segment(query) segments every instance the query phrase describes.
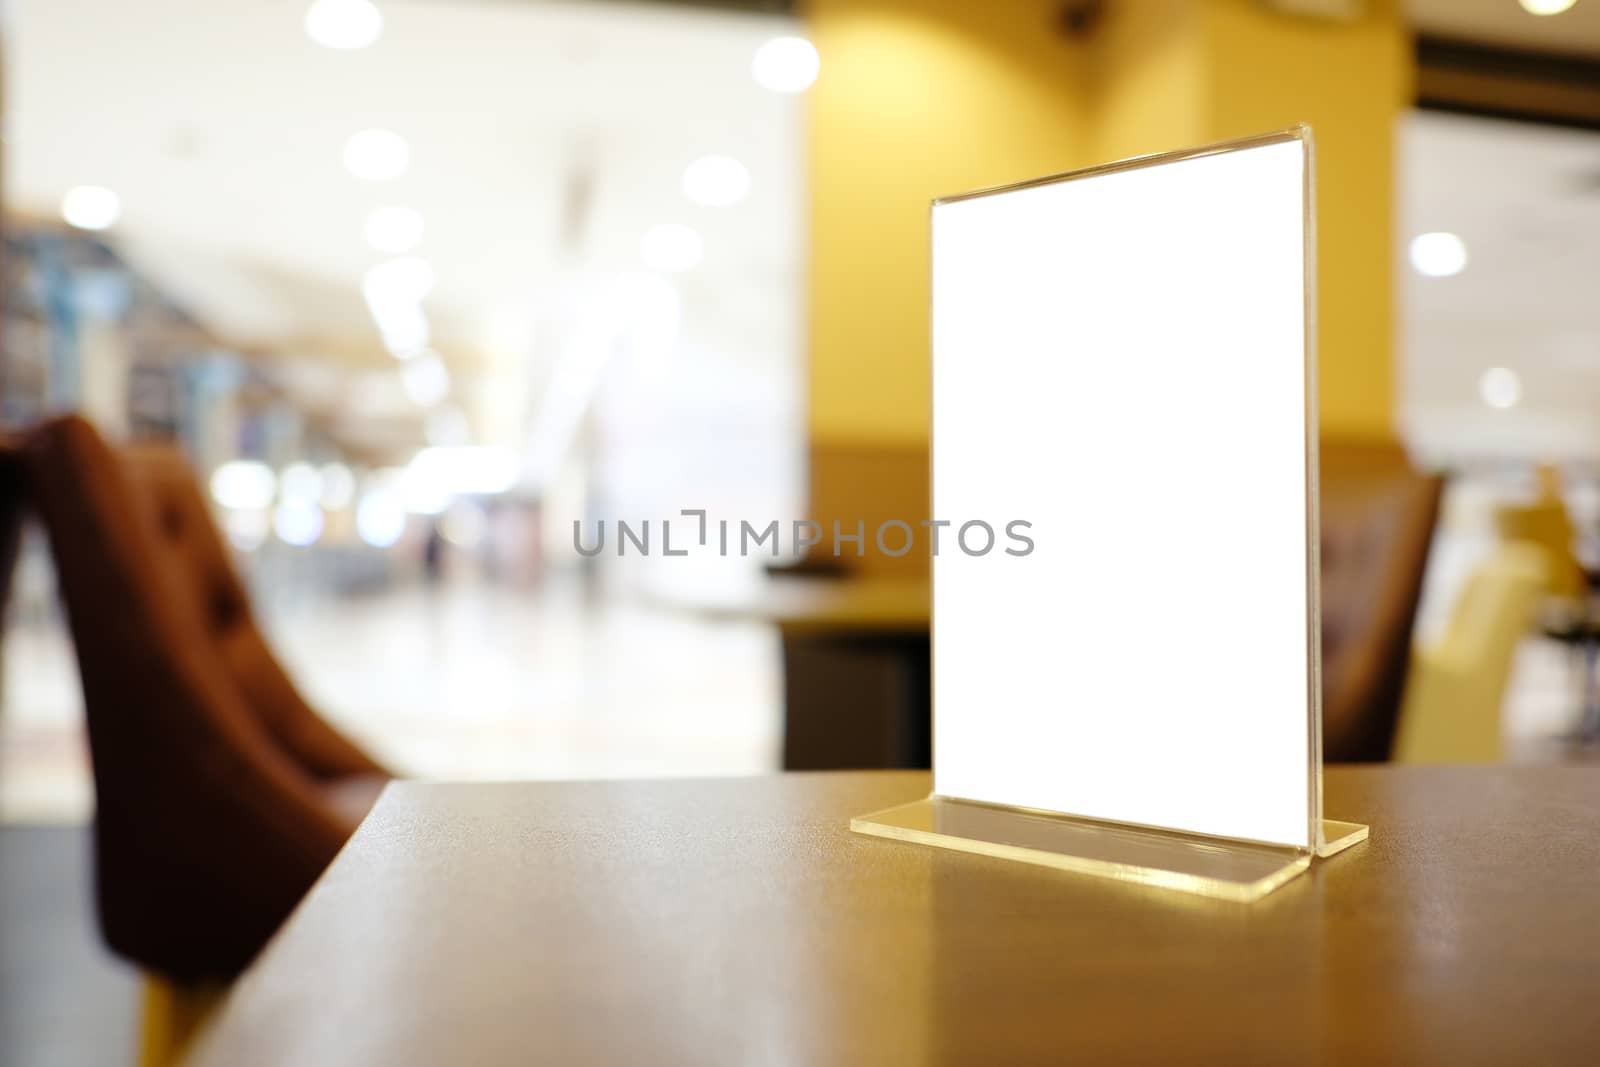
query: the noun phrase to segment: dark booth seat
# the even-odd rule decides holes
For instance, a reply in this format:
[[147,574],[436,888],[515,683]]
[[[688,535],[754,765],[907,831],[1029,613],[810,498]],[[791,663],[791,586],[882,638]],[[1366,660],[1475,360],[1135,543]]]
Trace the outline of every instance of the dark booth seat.
[[1323,441],[1320,451],[1321,605],[1324,757],[1333,762],[1385,761],[1390,757],[1410,660],[1413,627],[1442,494],[1443,477],[1415,470],[1399,445]]

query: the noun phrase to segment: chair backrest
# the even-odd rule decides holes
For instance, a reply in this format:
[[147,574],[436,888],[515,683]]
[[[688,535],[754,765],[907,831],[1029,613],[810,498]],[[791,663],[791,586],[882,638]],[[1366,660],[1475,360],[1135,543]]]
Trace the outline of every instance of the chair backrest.
[[[44,424],[29,435],[24,450],[29,489],[48,532],[79,663],[95,774],[97,871],[102,929],[113,948],[146,966],[183,979],[232,974],[249,960],[347,839],[353,824],[329,804],[322,786],[340,755],[355,769],[378,767],[326,727],[295,721],[310,710],[287,703],[268,706],[282,681],[249,621],[248,606],[187,467],[177,457],[142,451],[125,463],[81,417],[67,417]],[[308,761],[302,735],[314,737]]]
[[9,602],[10,584],[13,576],[20,546],[22,526],[26,505],[25,480],[20,442],[5,435],[0,435],[0,614]]
[[1495,519],[1498,532],[1503,542],[1532,544],[1544,549],[1549,564],[1543,590],[1553,596],[1569,599],[1581,599],[1587,595],[1587,581],[1574,549],[1574,528],[1563,499],[1555,495],[1545,495],[1530,503],[1501,505],[1496,509]]
[[1409,662],[1412,631],[1443,487],[1442,477],[1416,471],[1399,445],[1332,442],[1322,443],[1320,479],[1324,758],[1330,761],[1379,761],[1389,759]]
[[388,773],[364,752],[335,731],[311,709],[271,651],[255,621],[247,593],[209,511],[199,483],[187,459],[175,447],[143,443],[123,450],[119,457],[139,496],[149,501],[158,520],[160,550],[172,559],[183,586],[176,594],[195,611],[204,629],[209,649],[243,697],[249,709],[274,742],[315,778],[324,781],[351,775]]
[[[19,442],[0,434],[0,626],[2,626],[9,603],[12,582],[16,568],[26,504],[25,485]],[[5,668],[4,658],[0,655],[0,672]],[[4,715],[6,709],[0,703],[0,715]]]
[[1545,585],[1550,562],[1547,553],[1537,545],[1513,543],[1504,545],[1470,575],[1457,600],[1444,633],[1434,645],[1417,651],[1407,690],[1395,746],[1395,759],[1409,763],[1490,762],[1501,759],[1503,746],[1503,704],[1517,649],[1527,632],[1539,592]]

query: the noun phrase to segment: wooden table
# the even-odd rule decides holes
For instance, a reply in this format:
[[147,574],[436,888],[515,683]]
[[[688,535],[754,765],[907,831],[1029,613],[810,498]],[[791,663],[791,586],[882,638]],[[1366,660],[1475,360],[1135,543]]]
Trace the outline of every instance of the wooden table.
[[813,575],[797,576],[776,575],[768,577],[755,589],[730,596],[666,599],[666,606],[688,609],[710,617],[774,622],[787,634],[884,633],[928,633],[931,619],[931,587],[927,578],[843,577]]
[[733,599],[679,603],[705,615],[765,621],[777,625],[782,639],[784,670],[784,728],[783,767],[788,770],[824,770],[929,767],[931,754],[930,634],[931,590],[926,578],[812,576],[772,576],[758,591]]
[[1371,823],[1374,837],[1254,905],[1233,904],[848,833],[848,817],[924,794],[928,776],[912,772],[793,775],[741,780],[489,785],[395,784],[260,960],[235,988],[193,1061],[205,1067],[268,1065],[735,1064],[1388,1063],[1596,1063],[1600,1047],[1600,768],[1332,768],[1325,777],[1330,816]]

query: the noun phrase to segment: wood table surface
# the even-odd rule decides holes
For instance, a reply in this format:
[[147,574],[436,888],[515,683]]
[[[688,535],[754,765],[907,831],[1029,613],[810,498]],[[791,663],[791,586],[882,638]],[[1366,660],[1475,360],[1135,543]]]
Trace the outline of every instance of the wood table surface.
[[894,633],[928,633],[931,619],[931,587],[927,578],[865,577],[771,576],[755,588],[728,597],[673,599],[665,603],[712,617],[773,622],[787,634]]
[[257,963],[235,986],[191,1061],[205,1067],[266,1065],[755,1064],[1366,1063],[1600,1063],[1600,767],[1330,768],[1324,786],[1329,817],[1370,823],[1373,838],[1253,905],[1236,904],[849,833],[848,818],[926,794],[929,776],[914,772],[807,774],[724,780],[470,785],[395,783]]

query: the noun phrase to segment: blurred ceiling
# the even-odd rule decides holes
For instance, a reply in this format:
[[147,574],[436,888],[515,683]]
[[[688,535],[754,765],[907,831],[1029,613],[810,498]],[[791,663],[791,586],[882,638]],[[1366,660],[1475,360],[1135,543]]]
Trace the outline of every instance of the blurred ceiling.
[[[1466,269],[1451,277],[1422,277],[1405,261],[1397,265],[1402,311],[1402,420],[1411,440],[1429,454],[1454,461],[1487,455],[1600,459],[1600,302],[1595,295],[1595,279],[1600,276],[1600,132],[1428,112],[1413,112],[1403,122],[1399,250],[1403,260],[1411,236],[1440,230],[1461,236],[1469,253]],[[1483,372],[1492,367],[1510,367],[1522,380],[1522,400],[1508,411],[1488,408],[1478,390]]]
[[1516,0],[1405,0],[1405,9],[1414,27],[1421,33],[1517,49],[1558,52],[1579,55],[1600,55],[1600,0],[1580,0],[1569,10],[1554,16],[1534,16],[1525,11]]
[[[799,142],[797,99],[763,90],[750,78],[750,58],[761,43],[793,26],[788,18],[681,6],[457,0],[382,0],[384,35],[373,48],[342,52],[314,45],[301,26],[308,0],[11,0],[6,6],[6,198],[12,210],[55,219],[65,190],[79,184],[105,185],[121,195],[123,217],[109,236],[120,252],[221,335],[235,343],[380,367],[389,363],[359,292],[364,271],[386,257],[367,246],[363,227],[371,209],[392,203],[419,209],[427,223],[417,254],[430,261],[438,281],[426,304],[435,344],[454,369],[468,371],[533,357],[551,291],[570,292],[575,281],[642,272],[639,239],[654,223],[688,223],[705,239],[702,265],[672,279],[682,296],[684,325],[701,343],[759,353],[775,322],[789,323],[796,267]],[[708,152],[738,157],[754,176],[749,199],[725,209],[694,206],[679,189],[684,166]],[[410,171],[389,182],[358,181],[341,164],[344,141],[363,128],[393,129],[411,144]]]
[[[293,377],[306,389],[336,395],[343,385],[325,364],[390,369],[359,290],[362,273],[385,257],[367,247],[362,228],[371,209],[393,203],[421,210],[427,230],[417,252],[433,265],[438,285],[426,302],[436,344],[458,375],[516,365],[513,383],[537,378],[547,363],[550,307],[592,282],[640,272],[639,239],[656,222],[686,222],[705,238],[704,262],[673,279],[690,341],[749,363],[798,358],[794,350],[775,353],[772,337],[796,337],[802,217],[800,99],[761,90],[748,71],[756,47],[796,26],[787,16],[750,12],[767,4],[554,2],[546,0],[380,0],[386,27],[376,47],[346,53],[315,46],[301,29],[306,0],[12,0],[6,4],[6,198],[11,209],[53,220],[67,188],[92,183],[116,189],[124,207],[112,243],[176,299],[230,341],[305,359]],[[1525,421],[1554,412],[1544,432],[1600,453],[1600,336],[1589,292],[1600,258],[1600,134],[1421,113],[1404,123],[1403,233],[1450,229],[1465,237],[1473,262],[1460,277],[1427,280],[1403,267],[1405,418],[1428,442],[1450,451],[1506,435],[1533,449]],[[1406,0],[1420,32],[1514,47],[1600,55],[1600,0],[1583,0],[1559,17],[1533,18],[1513,0]],[[729,209],[694,206],[679,190],[684,165],[708,152],[736,156],[754,176],[750,199]],[[396,130],[410,142],[412,165],[402,178],[376,183],[355,180],[340,163],[346,137],[369,126]],[[1512,365],[1524,378],[1525,402],[1510,413],[1486,410],[1476,392],[1482,368]]]

